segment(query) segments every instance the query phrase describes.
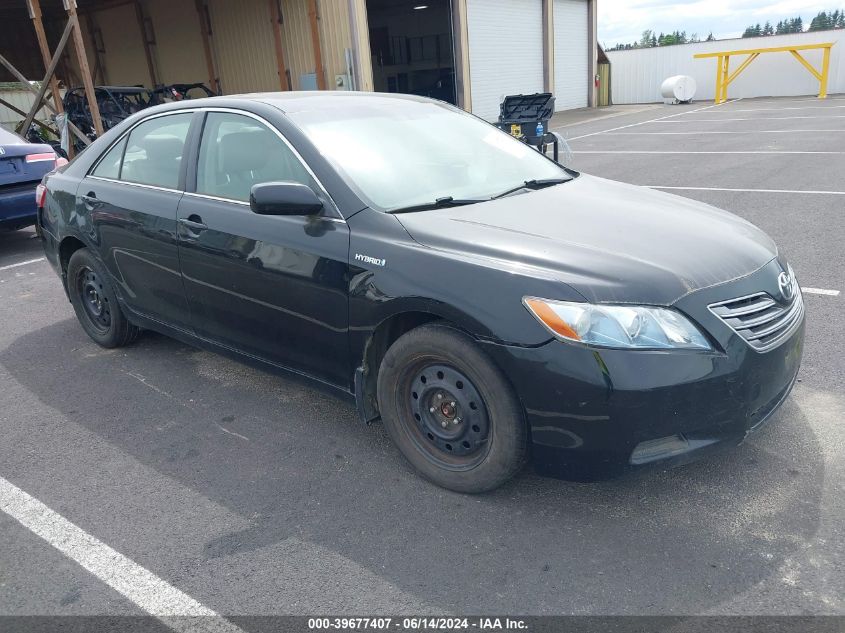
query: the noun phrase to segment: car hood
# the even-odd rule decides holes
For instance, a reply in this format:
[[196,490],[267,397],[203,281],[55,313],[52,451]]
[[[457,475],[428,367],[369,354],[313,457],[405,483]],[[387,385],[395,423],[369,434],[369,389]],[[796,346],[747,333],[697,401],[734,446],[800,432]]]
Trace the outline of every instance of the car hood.
[[583,295],[589,301],[669,305],[688,293],[751,274],[777,256],[777,246],[765,233],[741,218],[699,202],[649,189],[581,174],[573,181],[545,189],[473,205],[396,215],[413,239],[428,247],[455,251],[467,256],[499,259],[508,267],[515,263],[542,268]]

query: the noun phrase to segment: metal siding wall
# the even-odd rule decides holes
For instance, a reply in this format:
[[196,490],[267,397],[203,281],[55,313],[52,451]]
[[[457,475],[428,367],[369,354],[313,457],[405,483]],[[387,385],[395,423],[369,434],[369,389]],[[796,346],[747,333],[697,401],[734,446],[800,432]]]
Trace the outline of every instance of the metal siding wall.
[[[297,91],[300,87],[300,75],[315,72],[315,63],[310,32],[310,25],[307,7],[307,0],[283,0],[282,7],[284,25],[283,34],[286,62],[291,75],[292,88]],[[332,0],[336,3],[341,0]]]
[[468,30],[472,111],[476,115],[489,120],[498,119],[501,97],[511,94],[531,94],[543,91],[543,65],[542,0],[467,0]]
[[[614,104],[661,102],[660,87],[665,78],[680,74],[692,76],[698,84],[695,101],[713,100],[715,96],[716,59],[693,59],[693,54],[747,49],[758,47],[774,47],[831,42],[838,42],[832,49],[828,93],[845,93],[845,30],[831,31],[719,41],[685,45],[606,52],[612,64],[612,91]],[[729,87],[729,97],[797,96],[818,94],[818,82],[788,53],[764,53],[748,67]],[[821,70],[822,51],[805,51],[801,54],[812,64]],[[744,58],[740,56],[731,58],[731,69],[736,69]]]
[[[136,16],[135,7],[130,4],[101,11],[97,11],[95,15],[96,22],[102,33],[105,52],[102,57],[110,85],[133,85],[137,84],[150,85],[150,78],[144,52],[142,36]],[[93,74],[94,66],[90,58],[89,63]]]
[[[35,101],[35,95],[27,90],[4,89],[6,90],[0,90],[0,98],[15,106],[19,109],[25,112],[29,111]],[[0,125],[12,132],[18,124],[24,120],[24,117],[9,109],[4,106],[0,105]],[[46,107],[42,107],[36,114],[36,120],[45,121],[51,114]],[[61,88],[60,92],[63,97],[65,91]],[[52,105],[52,98],[48,101]]]
[[588,106],[587,83],[589,75],[588,38],[588,13],[586,0],[554,0],[554,63],[555,73],[554,90],[556,99],[555,111],[586,107]]
[[[273,35],[270,19],[270,10],[267,0],[240,0],[236,3],[229,0],[209,0],[213,34],[212,44],[216,52],[219,74],[224,95],[261,91],[276,91],[279,87]],[[201,55],[202,48],[198,45],[197,54]]]
[[321,0],[319,4],[320,28],[323,58],[326,72],[327,85],[329,90],[335,89],[335,75],[347,74],[345,50],[352,47],[348,3],[344,0]]
[[160,81],[165,84],[208,82],[198,14],[193,0],[146,0],[145,6],[148,15],[152,21],[156,40],[154,49]]

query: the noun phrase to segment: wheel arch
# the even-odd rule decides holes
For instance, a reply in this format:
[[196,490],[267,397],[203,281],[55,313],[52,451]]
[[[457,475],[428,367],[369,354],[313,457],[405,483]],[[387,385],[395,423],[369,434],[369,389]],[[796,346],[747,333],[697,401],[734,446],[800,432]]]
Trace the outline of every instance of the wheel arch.
[[70,259],[75,252],[83,248],[86,248],[86,244],[72,234],[63,238],[59,245],[59,260],[62,282],[69,299],[69,291],[67,281],[67,270]]
[[364,422],[369,423],[379,417],[376,389],[379,368],[386,352],[395,341],[405,333],[427,324],[436,323],[451,327],[462,332],[475,340],[479,338],[473,331],[472,322],[451,310],[445,309],[433,302],[427,302],[423,305],[412,304],[406,305],[381,319],[364,342],[359,356],[354,378],[355,398],[359,414]]

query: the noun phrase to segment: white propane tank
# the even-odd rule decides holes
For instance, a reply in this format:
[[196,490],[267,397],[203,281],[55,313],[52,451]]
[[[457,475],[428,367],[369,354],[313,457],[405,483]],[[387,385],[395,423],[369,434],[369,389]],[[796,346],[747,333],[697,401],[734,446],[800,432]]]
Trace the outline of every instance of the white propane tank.
[[691,76],[679,75],[670,77],[663,82],[661,86],[661,94],[666,102],[677,103],[683,103],[690,102],[694,98],[697,87],[695,80]]

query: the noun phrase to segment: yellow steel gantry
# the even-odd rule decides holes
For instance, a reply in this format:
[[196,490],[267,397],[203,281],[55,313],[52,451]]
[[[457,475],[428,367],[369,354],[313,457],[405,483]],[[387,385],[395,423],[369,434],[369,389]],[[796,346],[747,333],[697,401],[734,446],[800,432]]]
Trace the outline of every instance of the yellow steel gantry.
[[[693,58],[718,58],[716,73],[716,91],[715,104],[724,103],[727,99],[728,86],[761,54],[766,53],[789,52],[818,80],[820,85],[819,98],[824,100],[827,96],[827,90],[831,49],[835,42],[778,47],[738,50],[696,54]],[[802,56],[799,51],[814,50],[823,50],[822,68],[820,72]],[[730,58],[734,55],[748,55],[734,72],[730,73]]]

